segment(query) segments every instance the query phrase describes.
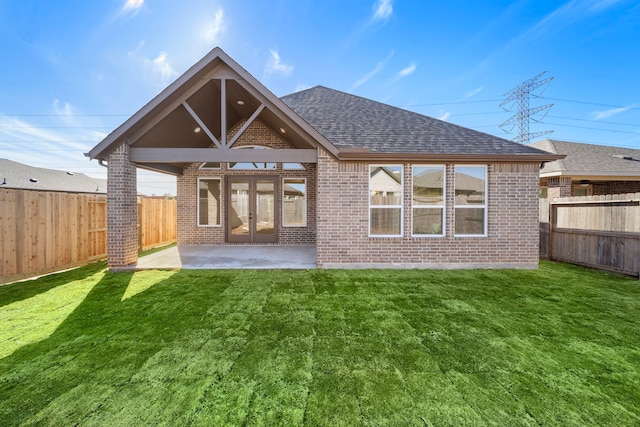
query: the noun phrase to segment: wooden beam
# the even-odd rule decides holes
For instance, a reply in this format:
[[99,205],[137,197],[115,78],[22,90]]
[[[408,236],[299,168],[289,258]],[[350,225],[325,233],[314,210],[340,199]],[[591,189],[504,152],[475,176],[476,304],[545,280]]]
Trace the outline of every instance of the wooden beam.
[[221,146],[227,146],[227,134],[226,111],[226,81],[225,77],[220,79],[221,85],[221,107],[220,105],[221,111]]
[[129,155],[130,161],[141,163],[181,163],[204,162],[279,162],[302,163],[317,163],[317,149],[268,149],[260,150],[253,149],[199,148],[165,148],[131,147]]
[[233,145],[237,140],[246,130],[250,125],[258,116],[264,109],[265,108],[265,104],[261,104],[256,110],[249,118],[232,138],[228,144],[227,146],[229,147],[233,146]]
[[188,104],[185,100],[182,104],[185,108],[198,124],[200,127],[217,147],[221,149],[222,145],[195,112]]

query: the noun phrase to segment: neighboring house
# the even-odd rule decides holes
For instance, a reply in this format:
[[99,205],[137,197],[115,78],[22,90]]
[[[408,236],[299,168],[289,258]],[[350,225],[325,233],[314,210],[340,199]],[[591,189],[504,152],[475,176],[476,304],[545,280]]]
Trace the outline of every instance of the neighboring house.
[[537,268],[538,258],[538,173],[541,163],[563,157],[374,101],[320,86],[278,98],[220,49],[216,48],[93,148],[87,155],[108,162],[108,193],[109,267],[123,267],[137,262],[136,229],[136,167],[177,175],[178,225],[178,245],[274,244],[317,246],[317,267],[469,268],[474,267]]
[[540,172],[541,197],[561,197],[618,194],[640,192],[640,149],[636,149],[571,142],[552,140],[543,140],[530,145],[549,152],[567,156],[563,159],[546,163]]
[[84,174],[50,169],[33,167],[6,159],[0,158],[0,188],[5,188],[76,193],[107,194],[107,180],[92,178]]

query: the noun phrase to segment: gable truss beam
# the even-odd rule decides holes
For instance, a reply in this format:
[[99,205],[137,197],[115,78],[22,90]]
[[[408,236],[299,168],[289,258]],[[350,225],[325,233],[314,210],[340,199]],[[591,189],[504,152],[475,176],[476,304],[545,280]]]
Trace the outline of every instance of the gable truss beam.
[[221,149],[222,145],[209,129],[206,125],[189,105],[185,100],[182,104],[184,107],[197,123],[199,126],[207,135],[216,146]]
[[[134,133],[129,139],[129,145],[133,144],[161,121],[176,108],[207,84],[214,74],[220,71],[221,66],[218,66],[204,77],[196,84],[187,90],[180,98],[173,101],[166,106],[161,112],[157,114],[139,130]],[[154,106],[146,106],[136,114],[147,114]]]
[[243,125],[236,133],[232,138],[227,145],[227,147],[231,147],[246,130],[255,120],[258,116],[265,108],[265,104],[261,104],[256,110],[246,121]]

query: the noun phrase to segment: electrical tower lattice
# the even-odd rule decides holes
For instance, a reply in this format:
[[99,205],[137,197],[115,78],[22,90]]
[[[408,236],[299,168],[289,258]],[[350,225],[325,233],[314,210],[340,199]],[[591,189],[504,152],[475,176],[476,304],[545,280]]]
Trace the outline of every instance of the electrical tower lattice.
[[[529,144],[534,138],[552,133],[554,130],[530,133],[529,129],[530,119],[540,123],[548,111],[555,104],[549,104],[533,108],[529,108],[529,101],[531,96],[539,97],[543,93],[537,94],[532,93],[537,89],[544,86],[542,93],[546,87],[553,80],[553,76],[542,80],[539,79],[547,72],[543,72],[524,82],[509,91],[504,95],[506,98],[499,106],[508,111],[514,111],[515,106],[515,114],[500,125],[502,129],[509,133],[517,126],[518,130],[518,134],[513,140],[522,144]],[[543,111],[545,112],[541,118],[536,120],[532,117]],[[511,104],[510,108],[504,108],[506,104]],[[505,128],[510,126],[509,131]]]

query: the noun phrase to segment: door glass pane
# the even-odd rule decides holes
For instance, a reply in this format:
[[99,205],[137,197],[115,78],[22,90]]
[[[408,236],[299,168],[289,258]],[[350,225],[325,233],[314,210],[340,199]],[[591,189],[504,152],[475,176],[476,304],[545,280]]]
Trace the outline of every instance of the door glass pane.
[[231,205],[229,222],[230,221],[231,234],[236,235],[249,235],[249,181],[244,181],[242,182],[231,182]]
[[270,180],[256,180],[256,223],[255,225],[257,234],[273,234],[275,229],[275,188],[274,181]]

